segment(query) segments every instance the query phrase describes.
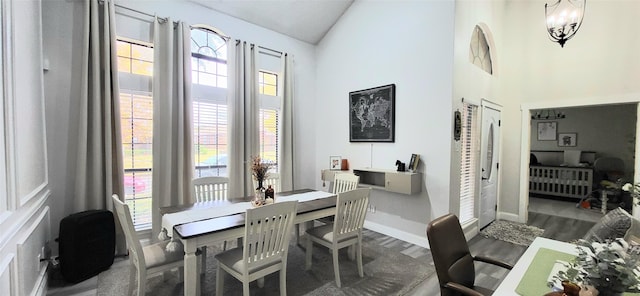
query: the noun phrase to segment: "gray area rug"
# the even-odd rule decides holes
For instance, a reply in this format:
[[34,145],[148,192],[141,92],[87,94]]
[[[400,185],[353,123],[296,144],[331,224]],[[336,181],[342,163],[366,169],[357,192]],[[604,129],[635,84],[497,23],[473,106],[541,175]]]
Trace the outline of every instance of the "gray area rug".
[[518,245],[529,246],[535,238],[543,234],[544,230],[534,226],[508,221],[496,220],[480,231],[480,234],[488,238],[492,238],[512,243]]
[[[289,251],[287,267],[287,295],[404,295],[435,272],[430,251],[427,249],[368,230],[363,230],[363,253],[364,279],[358,276],[356,261],[348,260],[347,249],[341,249],[339,259],[342,288],[338,288],[335,284],[331,254],[327,248],[314,245],[312,270],[304,271],[305,254],[302,248],[293,244],[293,239]],[[125,295],[128,288],[129,270],[128,266],[114,267],[98,275],[98,284],[97,295]],[[178,282],[177,271],[164,277],[158,276],[147,281],[147,295],[159,296],[170,295],[183,295],[183,282]],[[207,270],[201,279],[203,295],[215,295],[216,260],[212,256],[221,250],[218,246],[208,247]],[[260,289],[254,281],[250,285],[251,295],[279,295],[279,274],[275,273],[265,277],[265,287]],[[225,282],[224,295],[242,295],[242,287],[240,282],[227,274]]]

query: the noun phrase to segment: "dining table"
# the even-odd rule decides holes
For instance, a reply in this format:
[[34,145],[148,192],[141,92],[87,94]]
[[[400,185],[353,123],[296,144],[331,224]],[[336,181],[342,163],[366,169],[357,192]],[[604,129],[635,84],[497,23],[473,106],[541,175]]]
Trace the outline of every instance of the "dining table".
[[528,247],[495,291],[493,295],[504,295],[541,296],[552,291],[546,284],[556,260],[569,261],[577,255],[577,249],[575,244],[560,241],[541,237],[537,237]]
[[[251,202],[254,196],[240,197],[219,201],[198,202],[191,204],[161,208],[160,212],[163,217],[163,227],[173,228],[167,231],[171,240],[178,241],[182,244],[184,252],[184,295],[200,295],[201,287],[199,272],[201,268],[198,249],[205,246],[229,240],[243,238],[245,230],[245,211],[237,204]],[[273,201],[277,202],[295,200],[299,201],[294,224],[307,223],[317,219],[335,215],[337,198],[336,194],[308,189],[276,193]]]
[[[553,291],[547,284],[553,281],[557,291],[561,290],[561,282],[557,279],[553,279],[552,276],[557,274],[559,270],[566,270],[566,264],[573,261],[577,256],[579,247],[575,244],[541,237],[537,237],[518,260],[512,269],[503,280],[495,291],[493,295],[500,295],[541,296]],[[631,296],[639,296],[640,293],[626,292],[620,295]]]

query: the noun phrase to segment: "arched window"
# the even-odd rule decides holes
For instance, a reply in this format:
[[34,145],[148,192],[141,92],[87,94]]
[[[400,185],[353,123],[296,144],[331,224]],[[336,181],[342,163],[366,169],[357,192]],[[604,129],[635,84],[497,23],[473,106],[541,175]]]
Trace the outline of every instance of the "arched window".
[[223,88],[227,88],[227,47],[225,37],[214,29],[203,26],[193,26],[191,32],[192,73],[192,83]]
[[205,25],[193,25],[191,31],[191,47],[193,118],[193,135],[195,170],[194,177],[213,176],[228,176],[227,168],[228,164],[228,118],[227,85],[228,77],[226,36],[215,29]]
[[473,32],[470,44],[469,59],[471,63],[477,66],[481,69],[490,74],[494,73],[493,72],[491,54],[491,49],[487,40],[484,30],[478,25],[476,25]]

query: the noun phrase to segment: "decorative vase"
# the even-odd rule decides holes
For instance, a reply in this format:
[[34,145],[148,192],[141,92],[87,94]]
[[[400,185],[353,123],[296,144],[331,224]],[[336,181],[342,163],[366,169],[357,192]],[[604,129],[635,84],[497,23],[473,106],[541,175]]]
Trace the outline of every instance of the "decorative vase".
[[263,180],[258,180],[258,186],[255,190],[254,200],[256,205],[264,205],[265,203],[265,189],[263,186]]

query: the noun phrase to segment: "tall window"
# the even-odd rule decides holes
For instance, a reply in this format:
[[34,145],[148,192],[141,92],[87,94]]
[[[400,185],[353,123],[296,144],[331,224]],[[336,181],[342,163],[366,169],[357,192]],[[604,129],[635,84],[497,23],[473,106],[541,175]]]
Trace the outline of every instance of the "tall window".
[[124,153],[124,175],[125,201],[131,208],[133,221],[136,229],[146,229],[151,227],[152,154],[153,108],[152,91],[151,87],[153,72],[153,46],[144,42],[122,38],[117,39],[117,53],[120,89],[120,95],[122,138]]
[[478,165],[479,132],[476,126],[478,110],[477,106],[464,103],[462,112],[461,148],[460,195],[460,222],[463,224],[472,220],[475,216],[475,206],[476,184],[477,169]]
[[274,170],[279,171],[278,166],[278,156],[279,140],[278,123],[281,99],[278,95],[278,78],[277,74],[264,71],[260,71],[258,80],[259,88],[259,92],[261,95],[261,105],[259,113],[260,157],[265,160],[276,164]]
[[194,148],[195,169],[194,177],[211,176],[226,176],[228,161],[228,111],[226,98],[228,73],[227,68],[227,45],[223,37],[212,28],[195,26],[191,31],[191,49],[194,128],[194,134],[193,138]]

